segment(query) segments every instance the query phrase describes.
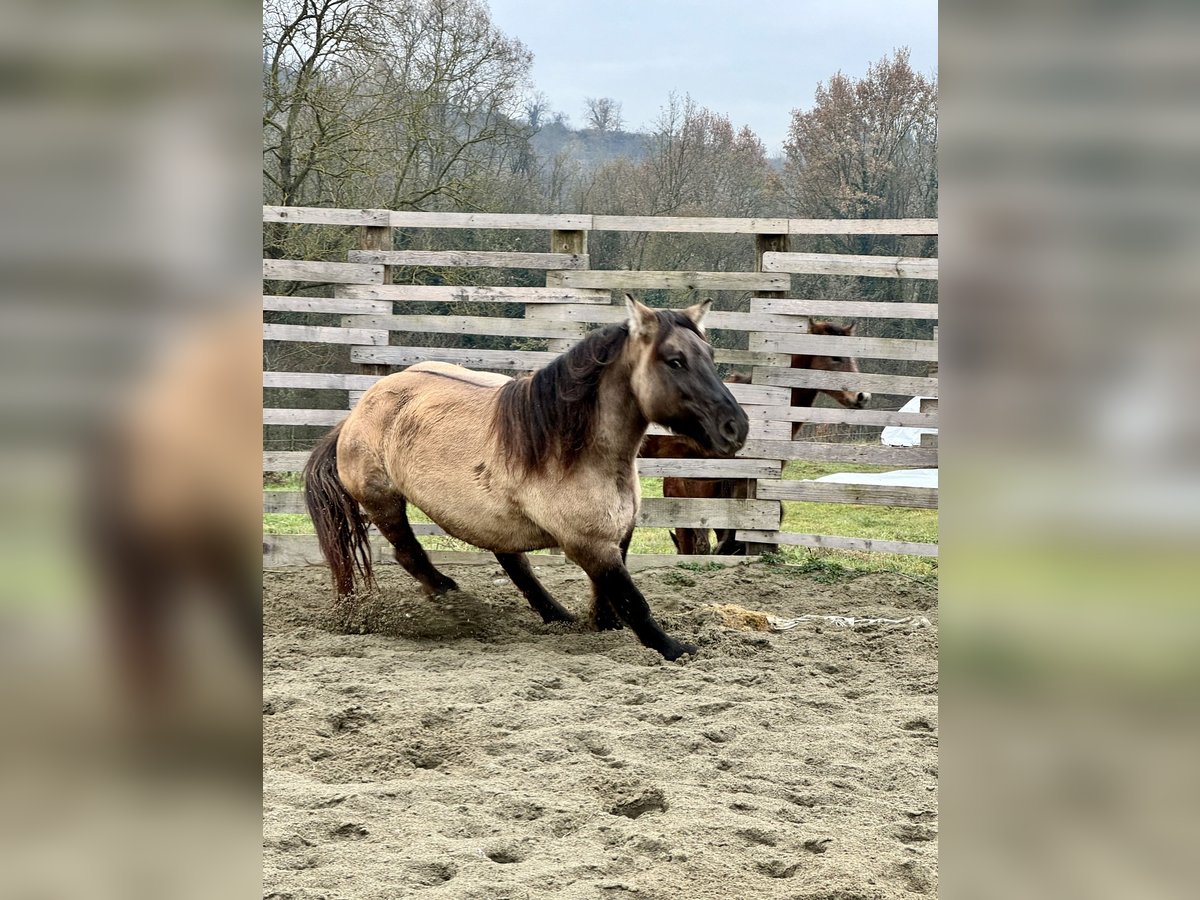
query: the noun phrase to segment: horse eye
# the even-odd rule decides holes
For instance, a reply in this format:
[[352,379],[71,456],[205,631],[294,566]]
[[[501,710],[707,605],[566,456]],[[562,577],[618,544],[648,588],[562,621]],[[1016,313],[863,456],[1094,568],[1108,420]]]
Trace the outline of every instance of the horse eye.
[[680,369],[684,368],[684,360],[681,358],[673,358],[667,361],[669,366],[674,369]]

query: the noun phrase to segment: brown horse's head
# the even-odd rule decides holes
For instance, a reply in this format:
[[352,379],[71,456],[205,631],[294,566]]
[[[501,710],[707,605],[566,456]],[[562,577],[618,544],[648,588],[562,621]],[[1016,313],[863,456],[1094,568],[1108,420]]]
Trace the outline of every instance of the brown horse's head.
[[[792,356],[792,367],[831,372],[858,373],[859,369],[855,358],[848,356]],[[871,399],[871,394],[867,392],[825,389],[821,391],[843,406],[856,409],[865,408]],[[813,320],[809,333],[834,336],[853,336],[857,323],[841,326],[829,322]]]
[[724,455],[732,455],[744,445],[749,429],[748,417],[718,375],[711,347],[704,337],[703,320],[713,302],[709,299],[680,311],[651,309],[626,294],[629,337],[628,348],[633,357],[631,387],[645,418],[693,439],[705,449]]

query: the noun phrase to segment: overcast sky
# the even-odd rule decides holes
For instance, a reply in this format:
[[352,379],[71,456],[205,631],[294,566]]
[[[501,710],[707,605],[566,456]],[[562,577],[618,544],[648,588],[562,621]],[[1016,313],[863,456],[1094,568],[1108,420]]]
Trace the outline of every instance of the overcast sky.
[[585,97],[609,96],[622,103],[626,128],[633,131],[651,125],[671,90],[690,94],[699,104],[730,117],[736,126],[748,124],[766,144],[770,155],[780,154],[792,109],[811,107],[815,86],[839,70],[851,76],[863,76],[868,65],[901,46],[909,46],[913,68],[930,75],[937,71],[937,0],[778,0],[771,4],[721,0],[488,0],[496,24],[506,33],[521,40],[534,54],[533,78],[554,109],[565,112],[576,127],[583,123]]

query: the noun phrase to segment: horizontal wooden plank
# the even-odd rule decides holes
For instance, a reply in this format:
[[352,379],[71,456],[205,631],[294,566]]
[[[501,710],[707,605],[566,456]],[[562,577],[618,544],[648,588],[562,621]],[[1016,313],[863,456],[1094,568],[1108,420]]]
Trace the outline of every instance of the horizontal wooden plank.
[[876,505],[921,508],[938,508],[938,489],[932,488],[787,480],[759,480],[756,494],[762,500],[783,500],[864,505]]
[[320,224],[390,226],[401,228],[630,231],[639,232],[716,233],[934,235],[938,234],[938,219],[834,219],[635,216],[595,216],[583,214],[518,214],[393,211],[378,209],[345,209],[263,206],[263,221]]
[[[804,333],[810,329],[807,318],[784,315],[775,315],[721,311],[714,310],[708,313],[704,322],[706,328],[716,330],[761,331],[793,331]],[[623,306],[576,306],[565,304],[551,304],[527,309],[526,318],[553,319],[589,323],[620,323],[629,317]]]
[[874,394],[908,396],[936,396],[938,392],[938,379],[910,376],[830,372],[808,369],[780,369],[765,367],[756,367],[753,372],[754,380],[763,384],[788,388],[796,387],[823,390],[866,391]]
[[[314,534],[264,534],[263,539],[263,569],[316,566],[323,567],[325,563]],[[674,567],[682,563],[697,563],[726,566],[749,565],[757,562],[757,557],[739,556],[689,556],[654,554],[630,554],[627,559],[627,567],[634,572],[650,568]],[[489,565],[499,567],[492,553],[430,550],[428,554],[435,565]],[[396,564],[391,546],[380,535],[371,540],[372,557],[376,565],[389,566]],[[565,556],[539,553],[529,556],[533,568],[573,565]],[[514,587],[514,597],[518,596]]]
[[[749,440],[735,460],[689,460],[688,463],[706,463],[705,468],[693,470],[704,474],[689,477],[755,477],[778,478],[778,461],[793,459],[883,465],[897,467],[928,468],[938,466],[937,448],[893,448],[888,446],[823,442]],[[309,456],[309,451],[264,451],[263,456],[263,472],[300,472]],[[671,465],[660,469],[660,465],[677,461],[640,459],[638,463],[640,475],[652,477],[683,477],[684,468]],[[733,468],[733,462],[772,461],[767,470],[754,469],[754,474],[744,474],[750,470]]]
[[383,279],[383,266],[353,263],[286,260],[273,260],[263,259],[263,280],[301,281],[331,283],[381,283]]
[[923,413],[928,413],[937,412],[938,408],[938,398],[935,396],[922,396],[919,402],[919,411]]
[[314,313],[351,314],[368,314],[385,315],[391,313],[394,305],[389,301],[367,300],[355,300],[339,298],[318,298],[269,295],[263,297],[263,311]]
[[382,209],[340,209],[313,207],[293,207],[263,206],[263,222],[282,222],[300,224],[383,226],[389,226],[392,212]]
[[[791,426],[789,422],[782,420],[773,420],[751,417],[749,424],[748,440],[775,441],[787,440],[791,434]],[[650,435],[670,435],[675,434],[669,428],[655,424],[651,424],[646,433]],[[749,406],[743,407],[748,410],[753,408]]]
[[599,231],[744,234],[787,234],[789,225],[787,218],[742,218],[696,217],[626,216],[598,215],[592,217],[591,229]]
[[380,376],[370,375],[353,375],[337,373],[320,373],[274,372],[263,372],[263,388],[287,388],[353,390],[365,390],[377,381]]
[[788,219],[788,234],[848,234],[879,235],[938,235],[938,219]]
[[751,384],[731,383],[726,386],[738,402],[744,404],[769,405],[787,405],[790,400],[790,391],[785,388]]
[[566,321],[499,317],[470,317],[443,315],[407,315],[403,316],[348,316],[342,319],[343,326],[418,333],[464,334],[548,338],[578,338],[584,334],[584,324]]
[[737,456],[769,459],[825,461],[921,468],[937,467],[938,463],[937,450],[922,448],[899,448],[873,444],[803,441],[770,441],[748,440]]
[[309,456],[309,451],[263,451],[263,472],[301,472]]
[[765,272],[782,272],[794,274],[816,274],[925,279],[938,279],[938,260],[929,258],[875,256],[865,255],[767,252],[763,254],[762,267]]
[[[764,500],[647,498],[643,500],[637,524],[644,527],[690,527],[767,529],[778,525],[780,507],[778,503]],[[263,491],[263,512],[273,514],[306,514],[302,491]]]
[[753,351],[734,350],[722,348],[714,348],[714,358],[716,362],[747,367],[761,366],[782,368],[788,366],[790,362],[790,356],[782,353],[768,353]]
[[406,228],[482,229],[543,230],[587,230],[591,228],[593,217],[589,215],[464,213],[393,211],[390,215],[391,227]]
[[474,251],[417,251],[413,250],[373,251],[352,250],[347,253],[350,262],[373,263],[395,266],[468,267],[542,269],[552,270],[587,269],[589,262],[588,255],[551,253]]
[[540,368],[557,357],[558,353],[543,351],[518,351],[427,347],[412,348],[391,346],[387,347],[355,347],[351,349],[351,361],[360,364],[383,364],[399,366],[407,366],[426,361],[439,361],[488,370],[529,371]]
[[360,345],[386,345],[388,341],[388,330],[360,328],[275,324],[264,323],[262,327],[263,340],[271,341],[325,343]]
[[938,342],[903,339],[774,332],[752,333],[748,339],[749,350],[760,352],[776,352],[830,356],[834,355],[861,358],[937,361],[938,356]]
[[783,422],[805,422],[815,424],[846,424],[866,426],[894,426],[932,428],[937,428],[937,415],[872,409],[860,410],[837,407],[792,407],[743,405],[752,422],[761,419]]
[[341,298],[411,302],[453,303],[458,302],[544,304],[612,304],[611,292],[607,290],[592,290],[555,287],[523,287],[448,285],[437,286],[415,285],[382,285],[378,286],[348,286],[335,288],[335,296]]
[[599,270],[561,272],[558,276],[562,286],[580,288],[640,290],[648,289],[701,290],[733,290],[740,291],[770,290],[785,291],[790,288],[790,278],[786,275],[752,272],[685,272],[663,271]]
[[781,470],[781,462],[758,459],[662,459],[638,458],[637,465],[639,475],[646,477],[658,477],[716,479],[759,478],[779,479]]
[[847,300],[814,300],[783,298],[751,298],[751,313],[791,315],[814,317],[904,319],[938,320],[938,303],[874,302]]
[[330,426],[338,423],[347,416],[346,410],[315,409],[264,408],[263,413],[263,425]]
[[938,557],[938,544],[930,543],[884,540],[864,538],[747,530],[738,530],[735,535],[737,540],[752,543],[765,543],[779,545],[803,546],[814,548],[887,553],[929,557]]

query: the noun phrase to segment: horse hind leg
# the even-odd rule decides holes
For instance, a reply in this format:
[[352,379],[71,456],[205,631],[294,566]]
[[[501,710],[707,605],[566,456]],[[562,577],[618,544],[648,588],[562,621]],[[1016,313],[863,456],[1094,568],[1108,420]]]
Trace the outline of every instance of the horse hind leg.
[[436,569],[413,532],[406,513],[407,500],[402,496],[396,496],[389,505],[363,504],[370,518],[387,540],[393,545],[397,562],[415,579],[421,584],[426,593],[432,596],[442,595],[458,589],[456,582]]
[[523,553],[496,553],[495,555],[501,566],[528,601],[530,605],[542,618],[545,623],[560,622],[573,623],[577,618],[549,594],[533,572],[527,556]]

